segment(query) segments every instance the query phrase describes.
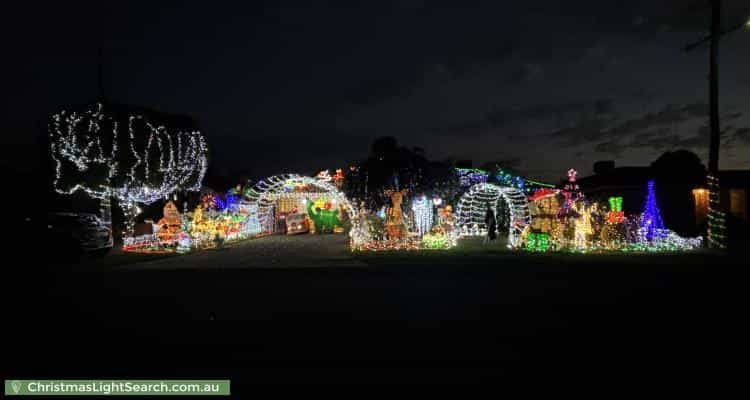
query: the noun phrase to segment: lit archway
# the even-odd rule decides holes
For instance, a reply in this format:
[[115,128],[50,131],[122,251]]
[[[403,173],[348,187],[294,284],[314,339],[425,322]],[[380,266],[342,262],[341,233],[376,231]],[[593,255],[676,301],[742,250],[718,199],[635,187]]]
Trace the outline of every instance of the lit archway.
[[[258,220],[262,229],[266,230],[269,225],[274,220],[273,209],[279,199],[284,198],[296,198],[315,201],[321,195],[329,198],[347,213],[353,229],[358,220],[357,215],[357,210],[343,193],[331,183],[321,179],[293,174],[282,174],[265,178],[244,192],[245,200],[257,205]],[[309,188],[302,191],[295,190],[301,187]]]
[[508,206],[510,215],[509,232],[509,245],[516,248],[520,243],[521,235],[524,229],[530,222],[530,214],[526,194],[513,187],[500,186],[488,183],[480,183],[470,187],[468,191],[461,196],[456,207],[456,215],[457,227],[461,236],[478,236],[487,234],[485,219],[488,204],[493,210],[497,218],[502,198]]

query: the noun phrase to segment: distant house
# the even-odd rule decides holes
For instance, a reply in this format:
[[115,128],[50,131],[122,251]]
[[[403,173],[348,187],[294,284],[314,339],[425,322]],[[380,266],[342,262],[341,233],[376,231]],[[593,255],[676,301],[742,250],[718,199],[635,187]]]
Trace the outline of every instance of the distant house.
[[720,198],[720,203],[723,210],[729,215],[748,223],[748,216],[750,213],[748,207],[748,193],[750,190],[750,170],[727,170],[719,172],[719,182],[721,191]]

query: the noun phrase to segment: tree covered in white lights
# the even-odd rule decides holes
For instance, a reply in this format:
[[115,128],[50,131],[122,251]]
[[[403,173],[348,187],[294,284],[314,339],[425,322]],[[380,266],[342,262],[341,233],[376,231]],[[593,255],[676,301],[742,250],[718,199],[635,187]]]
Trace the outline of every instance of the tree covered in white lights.
[[72,194],[81,190],[94,199],[106,200],[113,198],[119,201],[126,218],[126,234],[132,234],[132,228],[138,204],[150,204],[178,190],[196,191],[200,189],[207,165],[207,147],[202,134],[183,123],[146,113],[135,113],[130,110],[106,109],[100,102],[82,111],[62,111],[52,116],[48,127],[51,153],[55,168],[54,189],[60,194]]

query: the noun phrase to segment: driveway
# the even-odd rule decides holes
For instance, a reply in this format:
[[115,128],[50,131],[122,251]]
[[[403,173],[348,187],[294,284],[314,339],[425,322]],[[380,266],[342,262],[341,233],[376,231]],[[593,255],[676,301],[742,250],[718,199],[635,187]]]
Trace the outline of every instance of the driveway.
[[275,235],[241,242],[218,249],[199,251],[181,256],[168,257],[126,265],[121,267],[125,269],[223,269],[286,268],[355,267],[365,265],[364,263],[354,260],[349,249],[347,235],[297,235],[293,236]]

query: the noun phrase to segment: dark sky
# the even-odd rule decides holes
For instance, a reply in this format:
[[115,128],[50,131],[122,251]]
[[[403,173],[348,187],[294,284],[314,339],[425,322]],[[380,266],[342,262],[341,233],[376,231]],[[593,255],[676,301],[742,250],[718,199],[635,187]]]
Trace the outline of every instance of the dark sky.
[[[429,158],[473,159],[475,164],[500,159],[534,177],[554,180],[571,166],[586,174],[595,160],[616,159],[619,165],[644,165],[669,149],[689,148],[706,157],[708,53],[705,47],[685,54],[682,46],[705,35],[710,13],[703,0],[463,2],[401,1],[389,5],[387,1],[291,2],[105,2],[106,6],[69,2],[47,3],[21,2],[5,7],[0,28],[4,43],[2,131],[7,140],[2,154],[21,168],[33,166],[27,153],[8,149],[33,149],[34,135],[45,115],[68,104],[91,102],[96,96],[96,51],[100,36],[104,38],[106,94],[114,101],[198,117],[211,148],[213,168],[228,173],[248,168],[256,174],[340,165],[364,157],[373,138],[393,134],[403,145],[424,147]],[[745,29],[725,38],[721,48],[721,106],[725,135],[720,168],[750,168],[750,31]],[[736,24],[750,14],[750,1],[726,0],[725,25]]]

